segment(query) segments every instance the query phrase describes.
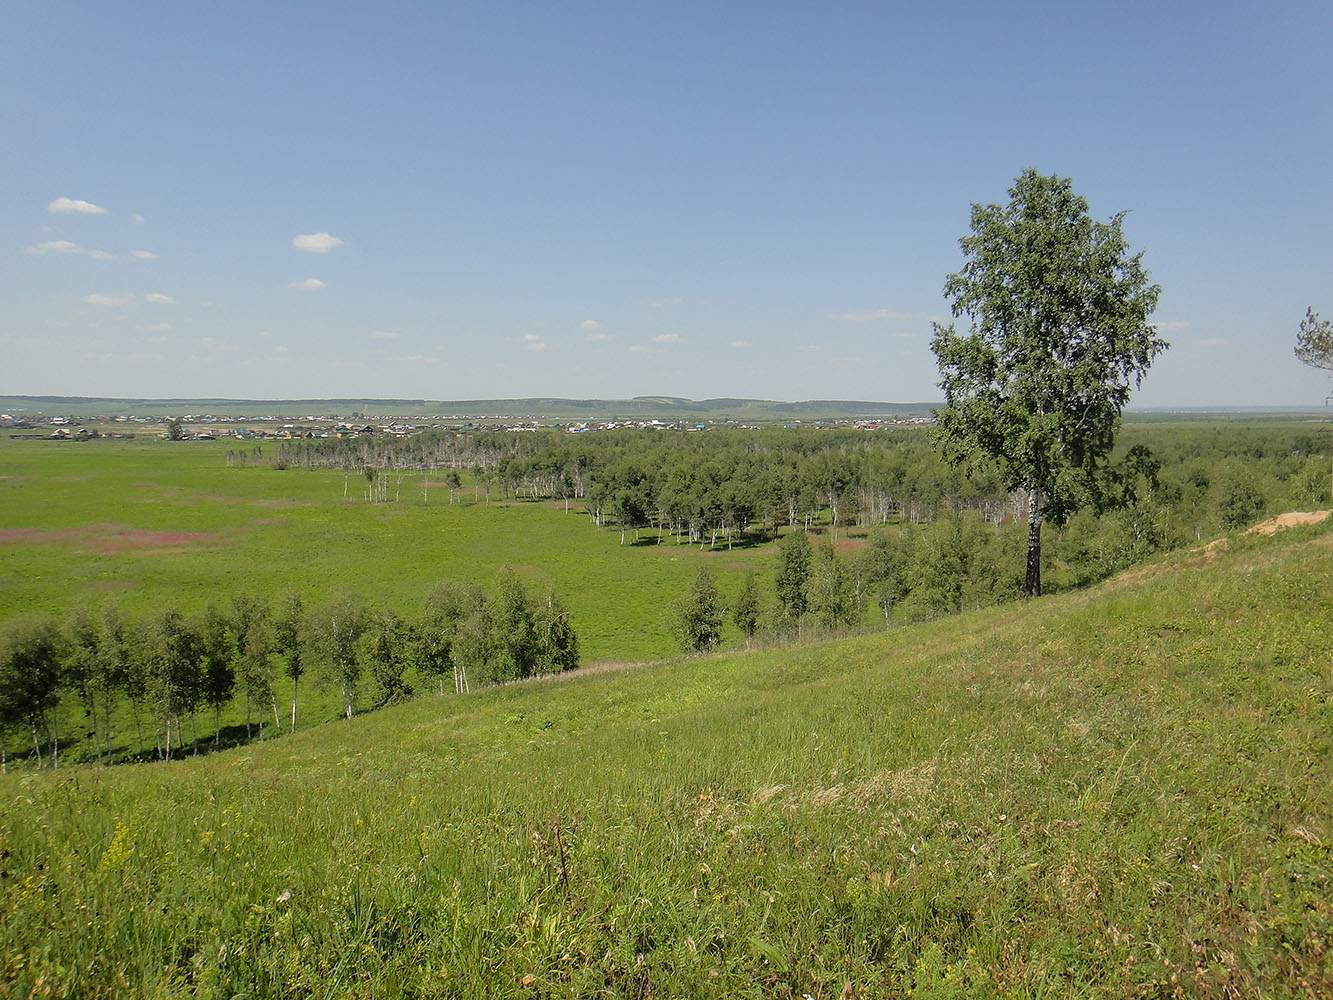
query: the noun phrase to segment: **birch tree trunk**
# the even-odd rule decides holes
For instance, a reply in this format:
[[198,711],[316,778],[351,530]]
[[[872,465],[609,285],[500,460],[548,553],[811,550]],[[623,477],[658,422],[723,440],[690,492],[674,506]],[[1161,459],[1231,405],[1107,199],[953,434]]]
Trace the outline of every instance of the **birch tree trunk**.
[[1041,523],[1040,494],[1036,486],[1032,484],[1029,488],[1028,517],[1028,544],[1024,590],[1025,598],[1041,597],[1040,563],[1041,559]]

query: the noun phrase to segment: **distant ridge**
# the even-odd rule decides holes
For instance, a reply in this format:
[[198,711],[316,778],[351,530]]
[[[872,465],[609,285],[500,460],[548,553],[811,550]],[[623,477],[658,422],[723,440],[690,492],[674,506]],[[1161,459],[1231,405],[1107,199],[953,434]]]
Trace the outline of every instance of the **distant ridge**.
[[[84,418],[130,415],[164,417],[190,414],[252,418],[260,416],[430,420],[543,420],[569,422],[628,419],[768,421],[846,419],[905,419],[928,416],[941,402],[898,402],[824,399],[789,401],[726,397],[699,400],[667,395],[646,395],[623,399],[539,397],[445,400],[414,398],[352,398],[348,397],[267,399],[183,397],[105,397],[38,395],[0,395],[0,410],[6,413]],[[1306,415],[1326,420],[1328,412],[1317,408],[1275,405],[1267,407],[1250,406],[1130,407],[1125,417],[1142,421],[1183,420],[1218,417],[1244,419]]]
[[167,397],[163,398],[16,395],[0,397],[0,410],[76,416],[105,416],[126,414],[174,416],[190,413],[253,417],[262,415],[347,417],[354,414],[367,417],[510,418],[580,420],[628,418],[773,420],[778,419],[840,419],[927,416],[937,403],[894,403],[878,401],[836,400],[782,401],[726,397],[701,400],[670,396],[639,396],[628,399],[585,399],[550,397],[448,400],[383,398],[260,399]]

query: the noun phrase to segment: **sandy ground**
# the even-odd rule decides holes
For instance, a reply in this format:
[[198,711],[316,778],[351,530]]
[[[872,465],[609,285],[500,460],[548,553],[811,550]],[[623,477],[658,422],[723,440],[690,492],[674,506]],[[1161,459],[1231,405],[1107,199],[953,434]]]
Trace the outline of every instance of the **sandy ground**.
[[1328,518],[1332,512],[1328,510],[1307,512],[1290,512],[1282,514],[1255,525],[1246,530],[1245,534],[1271,535],[1282,529],[1320,523]]

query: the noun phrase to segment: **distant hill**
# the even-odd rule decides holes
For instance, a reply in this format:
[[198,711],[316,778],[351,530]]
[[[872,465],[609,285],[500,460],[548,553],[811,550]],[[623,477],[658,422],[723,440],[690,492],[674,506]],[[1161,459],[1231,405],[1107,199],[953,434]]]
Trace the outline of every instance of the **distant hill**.
[[12,414],[85,417],[126,415],[155,416],[181,416],[187,414],[248,417],[279,416],[450,418],[455,417],[572,420],[607,420],[620,418],[726,420],[840,419],[927,416],[936,402],[895,403],[871,401],[819,400],[792,402],[737,398],[695,400],[669,396],[641,396],[628,399],[517,398],[450,400],[404,399],[357,399],[343,398],[266,400],[210,398],[126,398],[39,396],[0,396],[0,410]]

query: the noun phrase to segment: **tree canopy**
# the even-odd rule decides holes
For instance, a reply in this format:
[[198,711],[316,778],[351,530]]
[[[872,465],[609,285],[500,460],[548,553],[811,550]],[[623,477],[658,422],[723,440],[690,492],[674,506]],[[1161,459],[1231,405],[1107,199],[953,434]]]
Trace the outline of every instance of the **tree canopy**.
[[971,234],[959,240],[966,261],[962,270],[947,277],[944,290],[955,317],[967,316],[971,328],[961,335],[953,325],[935,324],[932,348],[937,357],[945,403],[937,413],[937,443],[950,462],[996,467],[1007,489],[1029,493],[1029,549],[1024,591],[1029,596],[1040,595],[1040,527],[1044,518],[1063,523],[1079,507],[1098,502],[1101,467],[1111,450],[1122,409],[1157,354],[1168,346],[1149,321],[1161,288],[1150,282],[1139,253],[1131,253],[1122,232],[1123,211],[1103,224],[1092,219],[1085,199],[1073,191],[1070,180],[1028,169],[1015,180],[1008,205],[972,205]]
[[1333,372],[1333,321],[1321,320],[1312,308],[1308,308],[1306,316],[1299,326],[1295,354],[1305,365]]

